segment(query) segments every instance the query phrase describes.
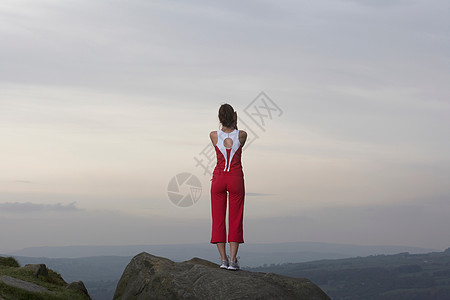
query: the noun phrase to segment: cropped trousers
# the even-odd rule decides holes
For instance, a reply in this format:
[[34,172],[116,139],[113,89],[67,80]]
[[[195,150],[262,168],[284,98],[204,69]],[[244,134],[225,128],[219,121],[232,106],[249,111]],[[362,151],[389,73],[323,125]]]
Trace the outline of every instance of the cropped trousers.
[[242,174],[232,175],[225,172],[222,172],[218,174],[214,174],[211,183],[211,201],[212,223],[212,228],[211,243],[227,243],[226,224],[227,201],[228,203],[228,242],[233,242],[244,243],[243,234],[243,223],[244,201],[245,193],[244,178]]

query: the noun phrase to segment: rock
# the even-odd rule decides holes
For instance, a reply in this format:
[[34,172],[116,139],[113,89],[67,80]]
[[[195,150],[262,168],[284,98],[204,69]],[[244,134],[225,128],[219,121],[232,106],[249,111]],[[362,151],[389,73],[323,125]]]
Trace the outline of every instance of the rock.
[[218,265],[202,259],[196,258],[183,262],[174,262],[166,258],[154,256],[144,252],[133,258],[124,271],[115,291],[114,300],[184,299],[293,299],[326,300],[330,299],[320,288],[307,279],[292,278],[271,273],[252,272],[243,270],[237,271],[231,271],[220,269]]
[[45,264],[28,264],[21,268],[28,270],[33,271],[35,276],[38,277],[38,275],[41,275],[47,277],[49,276],[48,271],[48,270]]
[[81,293],[85,294],[88,298],[89,299],[91,299],[90,294],[89,296],[88,291],[87,289],[82,281],[75,281],[77,282],[73,282],[69,284],[68,284],[66,288],[69,289],[78,291]]
[[0,281],[8,285],[16,287],[27,291],[34,292],[48,292],[49,290],[43,287],[33,283],[25,281],[15,278],[9,276],[3,275],[4,276],[0,276]]

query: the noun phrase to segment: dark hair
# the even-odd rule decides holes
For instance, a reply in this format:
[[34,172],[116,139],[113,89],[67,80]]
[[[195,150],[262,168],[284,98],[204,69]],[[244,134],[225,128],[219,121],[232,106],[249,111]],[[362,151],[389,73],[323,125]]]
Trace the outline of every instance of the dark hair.
[[235,112],[233,108],[230,104],[224,104],[220,106],[218,115],[220,123],[224,126],[226,127],[233,128],[237,129],[235,117]]

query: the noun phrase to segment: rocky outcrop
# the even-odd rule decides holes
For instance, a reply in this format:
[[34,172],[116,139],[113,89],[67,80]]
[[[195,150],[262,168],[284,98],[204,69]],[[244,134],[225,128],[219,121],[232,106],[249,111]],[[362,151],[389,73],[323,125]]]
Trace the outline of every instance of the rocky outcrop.
[[243,270],[237,271],[231,271],[220,269],[218,265],[202,259],[196,258],[183,262],[174,262],[166,258],[156,256],[143,252],[133,258],[124,271],[115,291],[114,300],[185,299],[291,299],[326,300],[330,299],[320,288],[307,279],[292,278],[271,273],[252,272]]
[[74,290],[79,292],[83,294],[90,299],[90,296],[87,289],[82,281],[76,281],[67,285],[66,288],[70,290]]
[[29,270],[33,272],[35,277],[37,277],[40,275],[47,277],[48,277],[48,270],[45,264],[28,264],[23,267],[22,268],[26,270]]
[[[67,284],[59,273],[47,268],[45,264],[29,264],[21,268],[17,261],[11,257],[0,257],[0,300],[6,299],[10,300],[33,299],[49,299],[47,298],[65,300],[70,299],[89,300],[91,299],[83,282],[79,281]],[[16,276],[20,277],[20,279],[15,277]]]

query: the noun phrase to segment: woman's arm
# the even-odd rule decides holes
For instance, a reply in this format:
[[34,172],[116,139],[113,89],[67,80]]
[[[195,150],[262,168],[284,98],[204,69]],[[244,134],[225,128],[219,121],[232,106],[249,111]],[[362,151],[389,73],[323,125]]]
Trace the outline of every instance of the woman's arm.
[[242,146],[245,144],[247,137],[247,133],[244,131],[240,130],[239,133],[239,140]]
[[210,138],[213,145],[214,147],[217,144],[218,140],[217,131],[214,131],[210,132]]

